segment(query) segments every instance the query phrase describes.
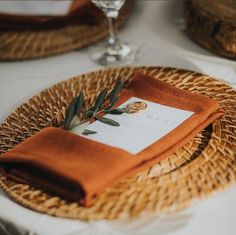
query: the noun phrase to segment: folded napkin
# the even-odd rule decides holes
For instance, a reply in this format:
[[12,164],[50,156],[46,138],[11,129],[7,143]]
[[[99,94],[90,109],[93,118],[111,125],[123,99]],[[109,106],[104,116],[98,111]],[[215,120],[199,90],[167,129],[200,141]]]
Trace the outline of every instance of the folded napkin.
[[[28,30],[53,29],[62,27],[68,25],[79,24],[84,23],[89,24],[93,24],[97,22],[101,19],[102,15],[101,11],[96,7],[92,3],[90,0],[73,0],[68,12],[64,15],[52,15],[48,14],[40,15],[42,14],[37,15],[28,13],[29,14],[15,14],[3,12],[0,11],[0,29],[9,30],[13,29],[14,30]],[[10,1],[8,4],[12,4]]]
[[33,136],[27,139],[0,157],[0,170],[5,176],[18,182],[26,183],[67,199],[79,201],[83,205],[87,206],[91,205],[95,198],[108,186],[112,185],[119,180],[156,164],[182,146],[213,121],[223,114],[223,110],[221,110],[217,101],[204,96],[191,93],[174,87],[156,79],[137,73],[131,82],[121,93],[119,103],[121,104],[131,97],[137,97],[142,99],[169,106],[194,112],[194,114],[172,131],[156,142],[139,153],[134,155],[124,150],[99,143],[71,133],[60,128],[45,128]]

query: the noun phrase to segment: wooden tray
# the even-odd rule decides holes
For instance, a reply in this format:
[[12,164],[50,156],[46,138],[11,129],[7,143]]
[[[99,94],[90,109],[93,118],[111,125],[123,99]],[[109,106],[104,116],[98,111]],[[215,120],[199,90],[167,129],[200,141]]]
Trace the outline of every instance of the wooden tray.
[[186,0],[185,5],[184,13],[189,34],[192,39],[199,44],[204,47],[219,55],[233,59],[236,59],[236,0]]

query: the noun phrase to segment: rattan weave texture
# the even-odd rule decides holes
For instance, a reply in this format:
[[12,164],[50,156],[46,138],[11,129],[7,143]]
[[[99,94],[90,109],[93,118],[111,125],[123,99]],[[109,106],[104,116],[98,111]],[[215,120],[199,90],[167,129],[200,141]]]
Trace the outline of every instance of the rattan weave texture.
[[98,92],[105,87],[110,86],[118,79],[125,81],[132,79],[133,74],[138,71],[164,81],[182,89],[188,90],[195,93],[204,94],[217,99],[226,113],[221,119],[214,122],[191,141],[166,159],[151,168],[132,177],[124,179],[112,187],[106,189],[99,197],[94,205],[89,208],[84,208],[75,203],[71,203],[49,195],[27,185],[18,184],[0,176],[0,186],[13,200],[31,209],[56,216],[77,219],[112,219],[133,217],[152,212],[159,213],[175,211],[187,207],[193,200],[205,197],[217,190],[223,189],[235,182],[236,172],[236,91],[228,85],[209,76],[189,71],[162,67],[142,67],[134,68],[123,67],[114,69],[102,70],[82,75],[60,83],[38,94],[22,105],[5,120],[0,126],[0,153],[4,153],[26,138],[44,127],[61,123],[67,105],[74,95],[78,94],[81,89],[85,90],[87,104],[92,103]]

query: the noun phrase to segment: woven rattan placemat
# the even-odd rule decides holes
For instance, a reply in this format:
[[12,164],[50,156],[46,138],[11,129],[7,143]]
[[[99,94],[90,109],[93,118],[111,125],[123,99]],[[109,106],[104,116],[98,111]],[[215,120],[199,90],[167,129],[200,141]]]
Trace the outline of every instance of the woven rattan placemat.
[[[28,30],[15,31],[11,30],[7,31],[0,31],[0,60],[4,61],[7,60],[16,60],[31,59],[45,57],[58,54],[63,53],[74,50],[87,46],[104,38],[108,35],[108,29],[107,20],[104,16],[97,24],[91,25],[86,24],[70,25],[57,29],[38,30],[32,31]],[[125,4],[121,11],[117,21],[117,27],[121,27],[127,20],[131,13],[134,9],[134,0],[128,0]]]
[[132,68],[124,67],[122,68],[103,70],[82,75],[60,83],[38,94],[22,105],[6,119],[4,123],[0,125],[0,153],[4,153],[26,138],[44,127],[61,122],[65,108],[72,97],[79,93],[81,89],[85,90],[87,104],[93,102],[98,92],[105,87],[110,86],[118,79],[125,80],[130,80],[137,71],[149,75],[178,87],[195,93],[204,94],[217,99],[226,113],[221,119],[216,121],[183,147],[157,165],[132,177],[124,179],[112,187],[106,189],[99,197],[93,207],[84,208],[75,203],[66,202],[57,197],[53,197],[27,185],[19,184],[0,177],[0,186],[13,200],[31,209],[55,216],[78,219],[112,219],[138,216],[144,213],[152,212],[159,213],[174,211],[181,209],[189,205],[192,200],[204,197],[217,190],[222,189],[235,182],[236,172],[236,91],[228,85],[209,76],[183,70],[159,67],[146,67]]

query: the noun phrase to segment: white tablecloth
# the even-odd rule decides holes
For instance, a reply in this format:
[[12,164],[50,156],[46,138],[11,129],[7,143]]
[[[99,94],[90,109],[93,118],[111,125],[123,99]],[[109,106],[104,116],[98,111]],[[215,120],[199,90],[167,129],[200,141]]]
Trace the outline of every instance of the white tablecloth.
[[[111,222],[105,221],[97,221],[84,222],[51,217],[24,208],[13,202],[7,196],[0,192],[0,235],[32,234],[43,235],[112,234],[150,234],[195,235],[223,235],[221,234],[232,235],[236,234],[236,187],[232,185],[230,189],[220,192],[201,202],[194,202],[190,208],[180,213],[164,216],[160,218],[153,215],[133,221],[115,221]],[[141,47],[141,55],[135,66],[141,65],[168,66],[188,69],[212,75],[233,85],[236,85],[236,62],[218,57],[203,49],[192,42],[185,33],[181,10],[182,0],[151,1],[145,0],[139,2],[131,19],[119,35],[125,40]],[[87,49],[48,58],[29,61],[0,63],[0,121],[2,122],[16,107],[41,90],[67,78],[86,72],[102,68],[90,61]]]

